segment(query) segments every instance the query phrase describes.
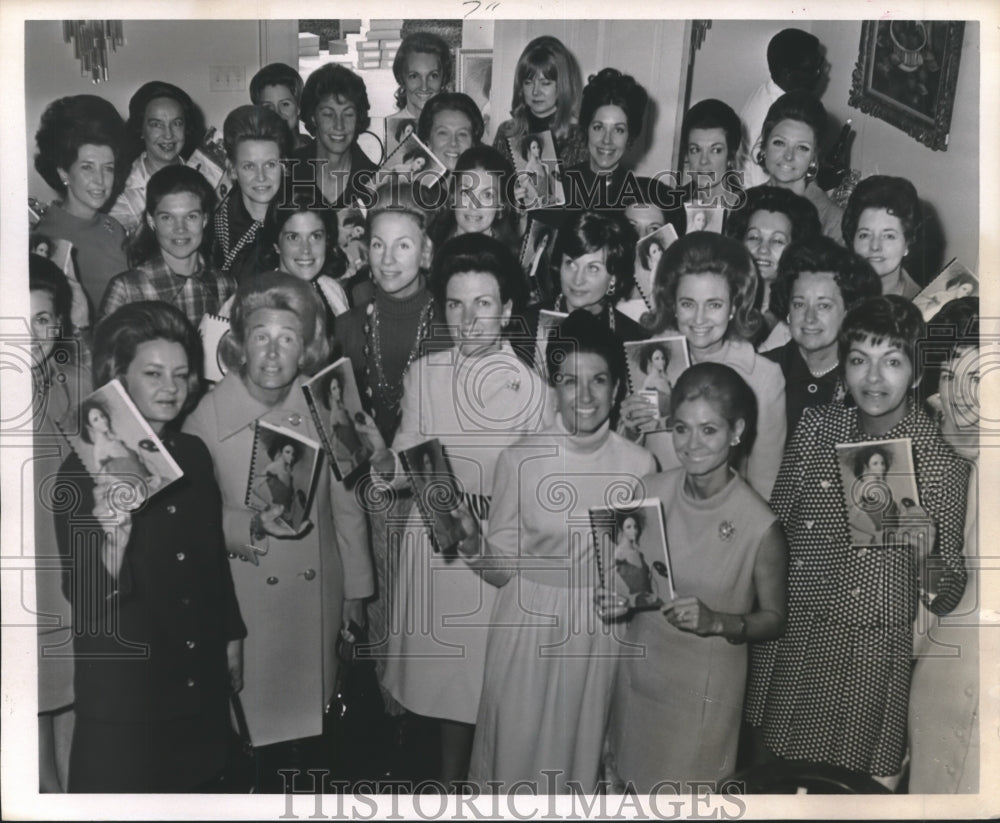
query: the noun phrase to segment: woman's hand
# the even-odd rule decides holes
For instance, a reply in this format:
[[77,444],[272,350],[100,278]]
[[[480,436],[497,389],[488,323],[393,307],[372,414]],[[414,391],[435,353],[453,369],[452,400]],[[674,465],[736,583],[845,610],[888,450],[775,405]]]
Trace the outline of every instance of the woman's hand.
[[658,419],[658,408],[640,393],[634,393],[627,396],[622,402],[620,412],[620,418],[630,439],[636,439],[641,432],[649,428]]
[[925,565],[936,541],[937,534],[935,522],[925,509],[905,497],[892,513],[886,513],[883,517],[882,546],[908,546],[913,551],[917,562],[921,568]]
[[479,521],[471,512],[466,503],[462,501],[451,513],[452,517],[460,523],[464,537],[456,545],[457,551],[467,558],[478,558],[482,555],[481,544],[482,536]]
[[631,607],[629,596],[621,594],[602,586],[595,589],[594,600],[595,611],[603,622],[611,622],[627,614]]
[[702,603],[698,598],[691,596],[678,597],[664,605],[661,610],[668,621],[677,628],[683,631],[690,632],[702,637],[720,633],[718,615]]
[[297,538],[303,535],[312,525],[309,520],[304,520],[297,529],[293,528],[281,518],[285,510],[281,504],[272,504],[265,509],[256,513],[254,519],[254,531],[263,532],[271,536],[286,539]]
[[228,641],[226,650],[227,656],[227,663],[230,686],[234,693],[239,693],[243,687],[243,640],[240,639]]
[[[348,628],[353,623],[360,627],[364,627],[366,623],[364,604],[364,600],[360,598],[344,598],[342,609],[342,628],[340,632],[350,634]],[[358,638],[351,636],[344,638],[350,642],[355,642]]]

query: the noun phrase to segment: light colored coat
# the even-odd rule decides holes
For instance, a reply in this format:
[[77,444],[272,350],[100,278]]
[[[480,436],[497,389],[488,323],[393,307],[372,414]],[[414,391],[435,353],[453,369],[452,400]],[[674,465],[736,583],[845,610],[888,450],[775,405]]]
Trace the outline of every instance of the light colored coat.
[[[309,518],[313,526],[299,539],[262,538],[255,543],[265,554],[248,551],[252,513],[244,504],[256,420],[260,418],[292,428],[317,441],[318,437],[301,388],[302,378],[297,378],[285,401],[270,409],[250,396],[239,375],[232,371],[204,398],[185,423],[184,430],[200,437],[210,449],[223,499],[223,526],[231,563],[236,592],[248,632],[244,650],[244,689],[241,696],[254,746],[318,735],[322,732],[323,713],[334,687],[337,663],[335,648],[344,598],[363,598],[372,594],[374,586],[365,517],[353,494],[332,480],[325,458],[320,460]],[[253,554],[257,563],[240,558]]]

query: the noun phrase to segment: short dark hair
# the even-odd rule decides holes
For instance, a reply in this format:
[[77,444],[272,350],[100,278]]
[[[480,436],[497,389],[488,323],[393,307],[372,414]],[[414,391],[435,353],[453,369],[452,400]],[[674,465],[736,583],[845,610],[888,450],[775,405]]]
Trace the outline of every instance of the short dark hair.
[[637,532],[637,536],[641,536],[645,526],[645,514],[641,509],[637,509],[619,510],[615,510],[614,516],[615,528],[615,538],[616,541],[624,527],[625,522],[631,519],[636,524]]
[[855,477],[859,478],[865,473],[868,463],[873,456],[878,455],[882,457],[885,463],[886,470],[890,469],[892,462],[892,454],[890,450],[880,445],[870,445],[859,448],[853,453],[852,460],[852,471]]
[[395,101],[398,109],[403,109],[407,104],[405,85],[405,74],[410,56],[415,53],[424,53],[436,56],[439,62],[443,89],[450,85],[452,70],[451,50],[445,40],[438,35],[431,32],[419,31],[410,34],[405,37],[396,54],[392,67],[393,75],[399,87],[395,93]]
[[261,234],[262,256],[273,261],[278,266],[279,256],[274,250],[278,244],[281,233],[286,223],[295,215],[309,213],[316,215],[321,222],[326,233],[324,273],[338,278],[346,271],[345,261],[334,252],[339,248],[339,231],[337,211],[324,203],[317,205],[312,192],[295,188],[290,184],[286,184],[281,195],[273,199],[269,205],[264,219]]
[[430,289],[440,304],[444,304],[448,284],[454,275],[470,272],[480,272],[492,275],[498,283],[501,303],[512,302],[514,313],[523,307],[525,299],[524,279],[518,262],[509,248],[498,240],[487,235],[472,233],[457,236],[447,240],[435,255],[430,282]]
[[[61,98],[51,103],[43,113],[36,136],[37,151],[34,160],[35,168],[48,185],[61,196],[67,193],[57,170],[68,170],[78,157],[80,146],[87,144],[110,147],[115,160],[116,192],[124,180],[127,171],[124,160],[124,147],[126,140],[125,124],[115,107],[104,98],[94,95],[76,95]],[[109,202],[114,195],[109,191]]]
[[707,361],[695,364],[684,370],[673,387],[670,398],[670,412],[673,417],[683,402],[700,398],[711,404],[732,427],[741,418],[744,422],[744,431],[733,455],[749,452],[756,437],[758,413],[757,397],[743,378],[728,365]]
[[640,350],[639,361],[639,368],[644,373],[648,373],[653,354],[658,351],[664,355],[666,363],[669,363],[670,357],[669,345],[661,341],[653,341],[642,346]]
[[481,111],[472,98],[461,92],[441,92],[427,101],[422,110],[418,121],[417,134],[421,141],[427,143],[436,117],[439,113],[446,111],[457,111],[466,115],[470,122],[472,129],[473,144],[481,143],[485,128],[483,117]]
[[274,111],[264,106],[248,104],[239,106],[228,113],[223,126],[223,139],[226,152],[231,162],[235,162],[236,151],[239,144],[248,140],[271,141],[278,145],[280,158],[290,157],[293,137],[286,122]]
[[791,223],[791,242],[807,241],[822,234],[822,228],[816,206],[806,198],[796,194],[788,189],[772,186],[764,185],[750,188],[746,192],[747,197],[745,205],[741,208],[730,212],[726,227],[726,234],[741,242],[745,239],[751,217],[758,211],[764,211],[784,214]]
[[785,91],[811,89],[815,84],[822,66],[821,42],[812,34],[796,28],[786,28],[776,34],[769,42],[767,49],[767,60],[769,73],[774,81]]
[[300,116],[311,136],[316,134],[315,111],[320,102],[329,97],[339,98],[349,102],[355,107],[358,119],[355,139],[369,128],[371,122],[370,115],[370,105],[364,80],[345,66],[337,64],[327,63],[312,72],[306,81],[302,92],[300,104]]
[[115,378],[122,378],[128,369],[140,344],[161,339],[180,344],[187,354],[189,371],[189,392],[181,414],[196,406],[203,364],[203,350],[201,337],[182,311],[175,306],[161,301],[139,301],[123,305],[101,320],[95,328],[93,343],[93,370],[95,387],[100,387]]
[[845,245],[849,248],[853,248],[854,239],[862,213],[867,209],[883,209],[900,220],[907,245],[914,242],[921,222],[921,210],[919,198],[913,184],[905,178],[882,175],[873,175],[859,182],[850,196],[842,217],[841,226]]
[[[147,182],[145,212],[152,218],[161,200],[170,194],[189,193],[197,197],[206,219],[206,224],[200,249],[200,253],[207,254],[211,246],[210,222],[216,203],[216,192],[200,172],[181,163],[163,167],[154,173]],[[158,244],[155,232],[143,220],[130,248],[131,259],[137,263],[146,262],[157,252]]]
[[251,101],[254,105],[261,105],[261,100],[264,90],[271,86],[283,86],[289,90],[297,102],[301,99],[303,88],[303,82],[300,74],[293,67],[281,62],[274,62],[263,67],[255,74],[251,80],[249,89]]
[[627,370],[626,360],[622,340],[599,317],[582,308],[574,311],[559,324],[557,334],[548,341],[545,354],[547,371],[550,384],[555,385],[558,381],[558,375],[562,366],[570,355],[585,353],[596,354],[604,359],[612,379],[619,387],[616,403],[624,393]]
[[604,68],[595,75],[591,75],[583,91],[580,113],[580,125],[584,131],[588,130],[591,122],[597,110],[606,105],[615,105],[622,109],[626,115],[630,141],[637,138],[642,129],[644,115],[648,100],[647,92],[632,76],[623,74],[615,68]]
[[178,103],[182,110],[185,123],[184,131],[185,135],[181,156],[187,159],[202,141],[205,131],[204,117],[200,109],[186,92],[177,86],[163,81],[155,80],[144,84],[130,97],[127,128],[135,143],[133,156],[138,156],[144,148],[142,137],[146,109],[150,102],[158,98],[169,98]]
[[918,356],[918,346],[926,337],[926,327],[920,312],[912,302],[898,295],[881,295],[864,299],[848,311],[841,326],[839,337],[839,349],[840,369],[844,368],[851,343],[869,341],[875,344],[887,341],[900,348],[906,353],[912,365],[915,382],[922,374],[922,365]]
[[292,446],[294,453],[294,461],[300,460],[303,452],[303,447],[300,442],[286,435],[276,434],[272,437],[267,449],[268,457],[272,460],[276,459],[277,455],[287,446]]
[[866,260],[827,237],[820,235],[805,241],[792,243],[784,252],[779,262],[777,275],[771,286],[770,307],[775,316],[784,317],[789,312],[791,293],[797,278],[803,273],[830,272],[839,289],[846,309],[850,310],[863,299],[880,295],[882,289],[881,280]]
[[728,105],[720,100],[709,98],[694,104],[685,114],[682,121],[681,144],[682,157],[686,152],[686,147],[690,138],[690,132],[694,129],[706,129],[719,128],[724,131],[726,138],[728,159],[733,160],[740,144],[742,124],[738,114]]
[[622,213],[615,211],[585,212],[577,213],[558,233],[553,251],[553,257],[556,264],[561,266],[564,255],[572,260],[584,255],[606,250],[605,265],[608,271],[615,279],[614,293],[609,297],[612,306],[632,290],[634,283],[634,270],[635,248],[638,238],[635,230]]
[[51,296],[55,315],[60,327],[58,339],[64,340],[72,336],[71,312],[72,308],[72,292],[65,273],[51,260],[38,254],[29,254],[29,291],[43,291]]
[[637,248],[640,261],[644,268],[648,270],[651,264],[650,253],[651,246],[655,245],[660,249],[661,253],[665,250],[665,245],[663,237],[655,235],[650,235],[650,239],[646,242],[637,244]]
[[527,134],[521,139],[519,152],[523,159],[527,160],[529,156],[531,145],[532,143],[536,143],[539,145],[540,151],[544,150],[544,140],[537,134]]
[[777,99],[771,106],[766,114],[761,133],[761,144],[766,144],[772,130],[779,123],[785,120],[801,122],[810,127],[814,136],[814,149],[818,154],[827,126],[827,117],[825,109],[820,101],[809,93],[802,91],[789,91]]
[[101,412],[109,424],[109,429],[111,424],[111,415],[110,410],[106,402],[100,397],[88,397],[81,403],[79,411],[81,425],[80,430],[81,439],[89,445],[93,445],[93,440],[90,434],[90,429],[89,416],[91,411],[96,409]]
[[728,283],[733,313],[726,336],[732,332],[749,341],[758,332],[763,322],[761,314],[754,307],[758,285],[755,265],[749,252],[741,242],[712,232],[698,231],[683,236],[669,246],[661,257],[653,279],[654,311],[644,316],[643,321],[654,333],[677,327],[675,303],[679,281],[684,275],[716,274],[725,278]]

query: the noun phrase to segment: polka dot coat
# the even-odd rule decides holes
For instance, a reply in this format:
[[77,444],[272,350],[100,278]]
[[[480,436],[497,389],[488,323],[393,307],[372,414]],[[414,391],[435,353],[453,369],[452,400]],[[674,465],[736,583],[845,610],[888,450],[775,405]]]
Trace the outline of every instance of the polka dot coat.
[[875,775],[893,775],[900,770],[905,744],[911,664],[912,630],[919,589],[919,572],[911,549],[852,546],[835,447],[838,443],[910,437],[920,501],[937,526],[936,551],[945,570],[930,608],[940,615],[954,609],[964,590],[963,525],[968,468],[945,444],[933,422],[917,407],[881,439],[867,436],[859,428],[856,409],[834,404],[806,410],[785,454],[770,504],[783,524],[789,541],[788,624],[783,638],[754,646],[745,712],[749,724],[760,728],[768,748],[781,757],[833,764]]

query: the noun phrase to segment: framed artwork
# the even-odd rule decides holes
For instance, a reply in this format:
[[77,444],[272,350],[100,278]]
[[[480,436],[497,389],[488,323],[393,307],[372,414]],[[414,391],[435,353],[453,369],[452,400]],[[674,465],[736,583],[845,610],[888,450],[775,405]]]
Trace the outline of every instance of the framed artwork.
[[964,21],[900,20],[881,20],[862,22],[859,58],[853,73],[849,105],[895,126],[934,150],[946,150],[947,146],[964,32]]

